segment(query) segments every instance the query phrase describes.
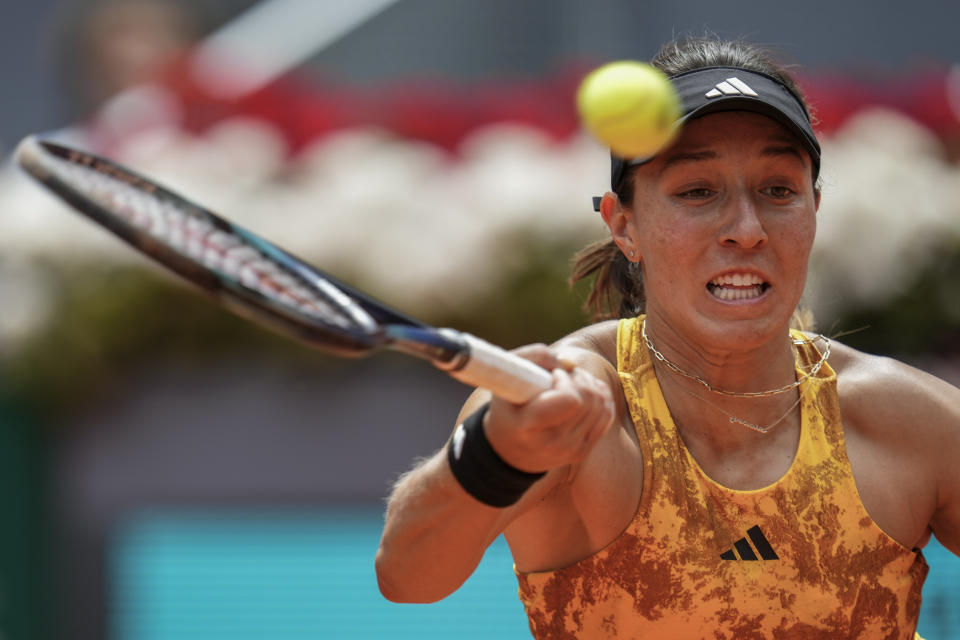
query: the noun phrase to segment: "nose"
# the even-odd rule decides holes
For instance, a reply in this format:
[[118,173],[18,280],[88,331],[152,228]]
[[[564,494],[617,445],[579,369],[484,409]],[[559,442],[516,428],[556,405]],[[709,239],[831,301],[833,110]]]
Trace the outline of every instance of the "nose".
[[735,246],[750,249],[760,248],[766,244],[768,237],[759,214],[758,204],[748,193],[741,193],[728,201],[724,219],[725,221],[719,236],[719,241],[725,246]]

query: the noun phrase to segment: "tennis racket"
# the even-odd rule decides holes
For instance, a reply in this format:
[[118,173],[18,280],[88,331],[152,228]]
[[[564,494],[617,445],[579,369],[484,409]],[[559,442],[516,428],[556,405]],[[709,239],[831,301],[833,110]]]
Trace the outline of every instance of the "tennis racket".
[[437,329],[396,311],[319,270],[273,244],[148,179],[102,157],[31,136],[20,142],[14,157],[21,168],[71,206],[149,257],[211,294],[242,315],[260,320],[285,334],[293,336],[337,356],[364,357],[382,349],[392,349],[427,360],[461,382],[486,389],[512,403],[522,404],[553,385],[551,374],[543,368],[469,334],[450,329]]

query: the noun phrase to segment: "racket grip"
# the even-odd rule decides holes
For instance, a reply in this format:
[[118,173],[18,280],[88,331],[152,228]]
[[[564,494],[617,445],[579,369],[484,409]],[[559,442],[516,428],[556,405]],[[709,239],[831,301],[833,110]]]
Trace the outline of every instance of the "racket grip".
[[552,387],[552,376],[550,372],[530,361],[467,333],[458,332],[457,337],[469,346],[469,356],[464,360],[460,360],[452,367],[446,367],[441,363],[436,363],[439,367],[447,370],[450,376],[468,385],[486,388],[495,395],[515,404],[524,404],[540,393]]

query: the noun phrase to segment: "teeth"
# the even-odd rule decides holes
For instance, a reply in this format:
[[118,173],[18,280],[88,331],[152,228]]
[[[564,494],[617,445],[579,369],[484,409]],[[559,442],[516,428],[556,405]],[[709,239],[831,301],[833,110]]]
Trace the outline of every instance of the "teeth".
[[730,272],[714,278],[707,287],[711,294],[718,299],[728,301],[757,298],[762,294],[768,286],[758,274],[745,272]]
[[754,273],[729,273],[718,277],[711,281],[710,284],[716,286],[730,285],[735,286],[751,286],[763,284],[762,278],[758,275]]
[[760,277],[754,274],[738,273],[724,275],[716,278],[707,287],[713,296],[721,300],[729,301],[755,298],[761,295],[767,287]]
[[764,288],[760,285],[755,285],[748,288],[740,288],[716,286],[711,286],[710,290],[713,295],[719,299],[724,300],[735,300],[755,298],[761,295]]

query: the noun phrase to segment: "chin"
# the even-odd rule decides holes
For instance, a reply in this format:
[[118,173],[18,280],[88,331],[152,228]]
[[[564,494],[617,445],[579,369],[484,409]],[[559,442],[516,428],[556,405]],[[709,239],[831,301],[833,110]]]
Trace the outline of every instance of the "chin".
[[783,335],[788,331],[794,307],[787,311],[781,310],[760,309],[758,305],[726,305],[721,310],[706,314],[700,314],[697,322],[704,336],[717,347],[740,348],[761,344]]

